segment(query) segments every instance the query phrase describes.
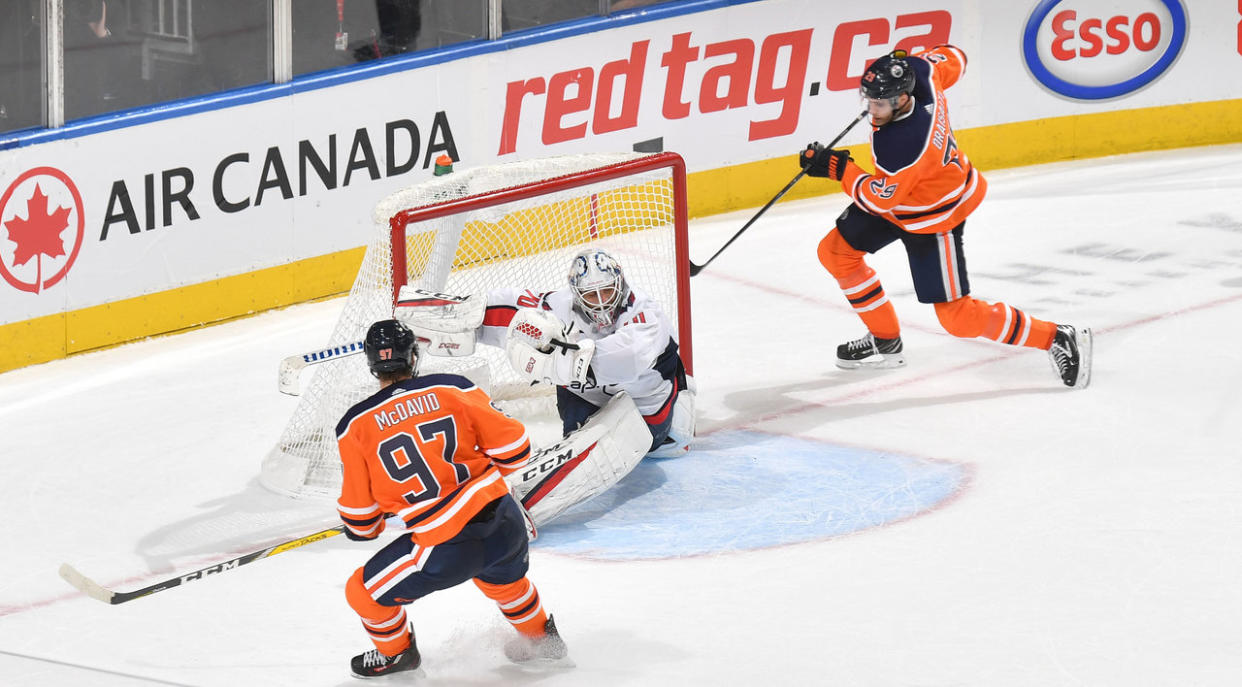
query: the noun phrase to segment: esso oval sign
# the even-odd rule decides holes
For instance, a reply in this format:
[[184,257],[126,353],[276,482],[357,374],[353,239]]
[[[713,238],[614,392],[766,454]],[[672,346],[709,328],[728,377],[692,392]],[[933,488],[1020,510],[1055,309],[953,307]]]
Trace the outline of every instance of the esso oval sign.
[[1094,100],[1118,97],[1145,87],[1169,69],[1185,45],[1187,34],[1187,13],[1180,0],[1041,0],[1028,18],[1023,35],[1023,57],[1031,73],[1043,86],[1060,95],[1081,100]]

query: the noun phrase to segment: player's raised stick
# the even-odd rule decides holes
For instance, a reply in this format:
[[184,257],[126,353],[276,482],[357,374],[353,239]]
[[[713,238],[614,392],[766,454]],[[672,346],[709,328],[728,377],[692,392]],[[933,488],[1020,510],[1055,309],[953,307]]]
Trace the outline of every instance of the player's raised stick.
[[[701,265],[697,265],[692,262],[689,263],[689,276],[695,276],[706,267],[738,238],[773,205],[785,195],[806,173],[805,167],[782,189],[771,199],[736,233],[714,254]],[[832,148],[860,121],[868,114],[865,109],[852,121],[825,147]]]
[[73,586],[89,596],[102,602],[115,605],[153,594],[189,582],[201,579],[206,576],[223,572],[257,560],[271,556],[343,533],[344,525],[324,530],[253,552],[240,557],[168,579],[140,589],[128,592],[119,592],[107,589],[85,576],[66,562],[59,569],[60,576]]

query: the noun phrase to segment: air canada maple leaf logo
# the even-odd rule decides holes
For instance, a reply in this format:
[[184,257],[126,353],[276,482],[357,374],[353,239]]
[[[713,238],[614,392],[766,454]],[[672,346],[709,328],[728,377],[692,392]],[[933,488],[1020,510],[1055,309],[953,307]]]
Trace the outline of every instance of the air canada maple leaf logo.
[[72,209],[61,207],[49,212],[48,205],[48,198],[36,183],[33,196],[27,201],[28,218],[14,218],[6,223],[10,240],[17,244],[13,260],[15,265],[23,265],[37,255],[41,254],[53,258],[65,255],[64,242],[61,235],[68,226],[68,217]]
[[85,223],[80,193],[71,179],[57,168],[41,167],[27,171],[11,184],[0,198],[0,274],[11,286],[26,292],[39,293],[56,284],[66,275],[75,260],[83,241]]

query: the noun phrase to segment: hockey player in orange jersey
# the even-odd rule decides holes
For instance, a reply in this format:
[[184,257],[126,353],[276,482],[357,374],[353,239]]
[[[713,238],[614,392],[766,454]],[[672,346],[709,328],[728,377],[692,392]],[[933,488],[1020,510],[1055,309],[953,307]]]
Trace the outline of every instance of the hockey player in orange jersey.
[[487,394],[464,377],[448,374],[416,375],[418,354],[414,333],[395,319],[372,324],[363,343],[369,368],[380,381],[381,390],[349,409],[336,427],[344,477],[338,507],[348,537],[355,540],[373,540],[384,530],[386,514],[398,516],[409,531],[382,548],[351,576],[346,585],[346,597],[376,647],[352,659],[351,670],[357,677],[373,677],[418,668],[421,660],[404,606],[426,595],[471,580],[495,603],[520,635],[504,648],[511,661],[565,657],[567,648],[528,577],[528,528],[519,506],[510,495],[503,476],[524,467],[532,453],[524,425],[493,408]]
[[958,147],[949,120],[944,90],[953,85],[965,70],[966,57],[958,48],[945,45],[911,56],[899,50],[878,59],[865,70],[860,87],[871,118],[874,174],[855,164],[848,152],[809,144],[798,159],[808,175],[838,180],[854,202],[837,219],[835,228],[820,242],[817,254],[869,331],[865,336],[837,347],[837,366],[847,369],[905,365],[898,318],[874,270],[867,265],[863,257],[899,240],[904,244],[919,302],[932,303],[943,329],[960,338],[983,337],[1006,344],[1046,350],[1064,385],[1084,389],[1090,382],[1092,336],[1089,329],[1040,320],[1004,303],[989,303],[971,297],[962,245],[966,217],[983,201],[987,182]]

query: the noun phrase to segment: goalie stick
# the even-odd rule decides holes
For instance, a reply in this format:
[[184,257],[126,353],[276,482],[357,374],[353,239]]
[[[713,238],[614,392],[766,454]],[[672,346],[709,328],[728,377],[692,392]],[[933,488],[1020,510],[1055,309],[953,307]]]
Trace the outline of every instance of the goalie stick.
[[[364,341],[357,340],[297,355],[290,356],[281,360],[278,369],[278,388],[281,393],[296,396],[300,394],[300,375],[303,369],[309,366],[358,354],[364,352]],[[449,306],[470,300],[470,296],[461,296],[403,287],[397,306],[406,306],[408,310],[417,307],[429,308]],[[429,342],[420,340],[420,346]],[[457,353],[453,355],[464,355],[468,353]]]
[[280,362],[278,370],[278,387],[280,392],[289,395],[299,395],[300,391],[299,377],[302,370],[307,366],[358,354],[363,352],[364,342],[360,340],[288,357]]
[[162,581],[144,588],[128,592],[119,592],[107,589],[84,575],[67,563],[62,564],[59,570],[60,576],[73,586],[94,599],[113,605],[123,603],[203,578],[209,575],[219,573],[308,544],[344,533],[344,524],[256,551],[228,561]]

